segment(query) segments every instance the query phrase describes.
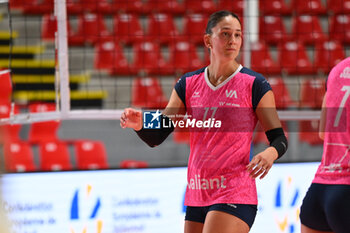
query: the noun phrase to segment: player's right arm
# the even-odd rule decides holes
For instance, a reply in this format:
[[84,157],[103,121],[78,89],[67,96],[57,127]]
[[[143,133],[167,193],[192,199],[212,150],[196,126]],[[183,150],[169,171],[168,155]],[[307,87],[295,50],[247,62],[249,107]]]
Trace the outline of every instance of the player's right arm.
[[186,111],[184,104],[178,95],[175,89],[173,89],[170,99],[166,107],[163,112],[163,114],[168,116],[173,120],[174,120],[173,116],[179,115],[183,115],[187,112]]
[[[136,131],[138,131],[142,129],[142,112],[143,111],[132,108],[125,108],[123,113],[121,115],[120,122],[120,126],[123,128],[131,128],[135,130]],[[180,115],[184,115],[186,111],[185,112],[185,107],[183,103],[179,97],[176,91],[173,89],[170,99],[165,109],[164,108],[163,114],[173,118],[172,116]]]
[[[151,147],[159,146],[163,141],[167,138],[169,134],[173,132],[174,128],[173,124],[171,124],[171,127],[163,127],[162,123],[160,129],[143,129],[142,115],[142,111],[131,108],[126,108],[122,114],[120,120],[120,124],[122,128],[133,128],[136,132],[139,137],[147,144]],[[172,118],[173,121],[179,114],[184,114],[185,110],[184,104],[180,98],[175,90],[173,90],[172,94],[168,103],[161,117],[167,121],[166,118]]]

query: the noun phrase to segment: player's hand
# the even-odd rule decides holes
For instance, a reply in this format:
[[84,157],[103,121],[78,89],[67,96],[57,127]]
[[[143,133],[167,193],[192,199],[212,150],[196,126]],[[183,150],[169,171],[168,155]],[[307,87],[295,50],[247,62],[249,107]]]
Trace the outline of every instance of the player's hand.
[[254,156],[250,163],[247,165],[247,169],[250,174],[250,177],[254,179],[260,176],[260,179],[264,178],[268,173],[272,166],[274,161],[278,158],[278,154],[275,148],[273,147],[268,147],[267,149],[262,152],[261,152]]
[[141,130],[142,128],[142,113],[140,110],[136,110],[131,108],[127,108],[123,110],[125,111],[121,114],[120,122],[120,126],[123,128],[132,128],[137,131]]

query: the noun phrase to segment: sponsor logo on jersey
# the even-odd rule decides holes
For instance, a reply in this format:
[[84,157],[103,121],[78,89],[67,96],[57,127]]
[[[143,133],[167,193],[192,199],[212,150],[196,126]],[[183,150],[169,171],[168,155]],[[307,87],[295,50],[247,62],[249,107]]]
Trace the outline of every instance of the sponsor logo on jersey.
[[225,93],[227,98],[232,98],[233,97],[237,99],[237,94],[236,90],[226,90]]
[[204,189],[202,190],[211,189],[222,189],[226,188],[225,181],[226,183],[226,179],[223,175],[219,178],[200,178],[202,177],[198,174],[197,174],[193,176],[195,177],[189,179],[188,188],[191,189]]
[[346,67],[340,75],[340,78],[345,78],[350,79],[350,67]]
[[200,92],[199,91],[195,91],[192,96],[192,98],[199,98],[200,96]]

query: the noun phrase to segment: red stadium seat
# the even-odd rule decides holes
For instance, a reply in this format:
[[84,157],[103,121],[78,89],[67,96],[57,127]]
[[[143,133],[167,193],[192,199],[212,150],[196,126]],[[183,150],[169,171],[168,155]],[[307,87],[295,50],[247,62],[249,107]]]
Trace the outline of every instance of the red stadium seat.
[[203,64],[199,58],[196,49],[195,45],[187,41],[178,41],[176,42],[171,44],[170,47],[170,60],[169,64],[173,65],[170,69],[182,74],[191,71],[201,68]]
[[48,142],[43,142],[39,144],[40,169],[43,171],[50,171],[71,170],[72,166],[70,160],[70,156],[68,148],[68,146],[65,142],[59,141],[46,141]]
[[183,0],[183,3],[188,12],[195,13],[207,13],[211,14],[211,13],[215,12],[216,8],[215,4],[213,0]]
[[9,101],[5,102],[0,102],[0,118],[8,118],[10,116],[11,106],[11,102]]
[[313,74],[315,71],[309,58],[306,52],[305,46],[300,42],[288,41],[290,42],[283,43],[279,45],[279,60],[281,63],[282,69],[289,74],[293,75],[306,74]]
[[134,160],[128,159],[129,160],[124,160],[120,162],[120,168],[126,169],[135,168],[148,168],[149,166],[149,164],[145,161]]
[[322,105],[323,98],[325,93],[325,79],[308,79],[303,82],[301,88],[301,96],[300,98],[301,102],[301,106],[302,108],[321,109]]
[[321,0],[292,0],[294,1],[293,4],[295,10],[298,15],[308,14],[309,15],[322,15],[327,13],[327,10],[323,5]]
[[309,143],[307,144],[314,145],[323,145],[323,140],[320,140],[318,130],[319,132],[319,121],[317,120],[312,120],[310,121],[300,121],[299,124],[299,140],[302,142]]
[[82,45],[86,42],[92,44],[103,41],[112,39],[112,37],[105,24],[103,16],[95,14],[87,13],[88,14],[83,14],[78,16],[78,28],[76,32],[69,37],[69,41],[70,45]]
[[107,169],[108,167],[107,159],[107,155],[105,147],[103,143],[99,141],[85,140],[78,140],[74,142],[76,159],[77,163],[77,168],[80,169]]
[[326,74],[328,74],[333,67],[346,57],[344,48],[340,42],[336,41],[327,41],[325,42],[321,42],[316,45],[315,53],[314,54],[314,64],[317,69],[322,72]]
[[[301,108],[314,109],[321,109],[322,105],[323,98],[325,93],[325,79],[310,79],[306,80],[302,83],[301,90],[301,98],[300,96],[301,104]],[[313,120],[309,121],[299,121],[299,139],[301,142],[305,142],[311,145],[322,145],[323,141],[319,137],[318,133],[319,129],[319,120]]]
[[234,0],[236,1],[228,0],[219,0],[217,9],[226,9],[233,12],[238,15],[241,16],[243,15],[243,11],[244,5],[243,7],[244,3],[243,0]]
[[331,10],[333,14],[349,14],[350,12],[350,0],[327,0],[327,8],[328,8],[330,12]]
[[185,19],[184,26],[183,37],[187,38],[188,40],[197,44],[201,44],[202,45],[204,44],[203,39],[204,33],[205,35],[205,30],[207,22],[207,18],[205,15],[201,14],[186,14]]
[[[57,119],[57,121],[56,121],[35,122],[30,125],[28,137],[29,142],[33,143],[37,143],[45,141],[54,141],[58,139],[57,132],[60,125],[60,123]],[[35,103],[29,105],[29,110],[31,113],[50,112],[57,110],[55,104],[47,103]]]
[[10,70],[1,70],[0,73],[0,103],[5,103],[10,102],[11,98],[12,90],[12,86]]
[[[11,113],[11,103],[12,85],[11,81],[10,72],[9,70],[3,70],[1,71],[0,72],[0,119],[3,118],[9,118]],[[8,139],[9,135],[6,135],[7,131],[7,127],[8,128],[10,129],[10,125],[0,125],[0,142],[2,142]]]
[[[52,14],[46,14],[42,16],[41,27],[41,36],[42,40],[49,42],[54,42],[55,38],[55,34],[57,31],[57,22],[56,17]],[[69,38],[74,34],[71,28],[70,22],[68,20],[67,22],[67,26],[68,36]],[[82,40],[81,38],[81,42],[77,42],[80,43],[80,44],[84,42],[83,38]]]
[[31,0],[23,2],[22,12],[25,14],[52,14],[54,9],[54,0]]
[[349,31],[350,25],[350,15],[345,14],[342,14],[338,15],[334,15],[331,19],[331,21],[329,31],[330,38],[333,40],[337,40],[341,42],[341,43],[350,44],[350,29]]
[[284,0],[261,0],[263,1],[259,1],[259,8],[263,15],[289,15],[293,12],[292,11],[291,7],[287,6],[287,5]]
[[9,3],[10,10],[22,10],[25,4],[25,2],[30,2],[27,0],[10,0]]
[[146,7],[147,10],[145,11],[153,12],[171,14],[182,14],[185,12],[185,8],[184,5],[176,0],[147,0]]
[[41,38],[46,41],[54,41],[55,39],[55,33],[57,30],[57,21],[55,15],[51,14],[46,14],[42,17],[41,28]]
[[83,9],[92,13],[96,13],[109,14],[114,13],[112,6],[113,5],[108,2],[110,1],[104,0],[97,0],[99,1],[93,0],[80,0],[80,4]]
[[164,108],[167,104],[167,99],[163,92],[162,88],[157,78],[149,77],[145,77],[147,78],[136,78],[133,80],[132,91],[132,106],[137,107],[155,109],[160,108],[158,109]]
[[29,144],[24,142],[8,142],[10,143],[5,143],[3,146],[4,157],[5,161],[5,168],[7,172],[23,172],[34,171],[36,170],[34,162],[34,158],[33,153]]
[[152,14],[149,18],[148,30],[147,37],[148,40],[161,43],[163,44],[167,44],[172,42],[176,40],[176,39],[179,35],[179,33],[175,25],[173,17],[169,14],[155,13],[157,14]]
[[81,6],[80,1],[81,0],[66,0],[66,6],[68,15],[69,14],[82,14],[84,12],[84,8]]
[[170,74],[171,72],[167,63],[162,56],[159,44],[150,41],[147,41],[135,44],[134,45],[133,49],[134,57],[134,61],[133,66],[135,70],[139,70],[140,73],[149,74]]
[[323,33],[321,25],[318,17],[316,16],[302,15],[300,16],[295,16],[293,19],[293,27],[292,32],[293,36],[297,41],[301,41],[306,44],[313,44],[317,42],[324,41],[327,39],[327,35]]
[[66,4],[67,8],[67,13],[70,14],[94,13],[109,14],[115,13],[114,12],[113,5],[107,0],[101,0],[97,1],[93,0],[67,0]]
[[0,136],[1,141],[10,142],[18,142],[22,141],[19,136],[21,128],[21,125],[19,124],[5,124],[7,125],[2,125],[0,131],[3,134],[1,135]]
[[279,65],[272,59],[269,49],[264,42],[256,42],[251,44],[251,68],[257,72],[264,74],[279,74],[281,73],[281,69]]
[[[21,128],[21,124],[6,124],[0,126],[0,142],[18,142],[22,141],[19,136]],[[3,116],[7,118],[8,117],[10,117],[10,113],[11,109],[10,110],[10,105],[7,106],[6,105],[4,111],[5,112],[0,113],[1,114],[5,114]],[[17,114],[20,112],[19,107],[15,106],[13,110],[13,114]],[[4,107],[0,103],[0,110],[1,108],[2,107]],[[1,119],[1,115],[0,116]]]
[[289,90],[283,79],[279,77],[271,77],[273,78],[268,78],[268,81],[271,87],[275,97],[275,102],[277,110],[278,109],[286,109],[290,107],[296,107],[297,105],[293,99],[291,98]]
[[94,67],[97,69],[109,71],[108,72],[113,75],[127,75],[136,74],[135,70],[131,68],[128,62],[123,53],[123,51],[117,43],[113,41],[105,41],[95,45],[94,62]]
[[115,12],[132,13],[137,13],[139,14],[144,13],[145,7],[142,0],[131,0],[133,1],[127,0],[112,0],[113,8]]
[[139,18],[134,14],[117,14],[114,18],[114,27],[113,25],[114,32],[114,36],[116,40],[127,44],[138,42],[140,42],[145,39],[144,38],[145,34],[143,30],[139,21]]
[[260,24],[260,28],[259,32],[260,38],[270,44],[276,44],[281,42],[282,41],[288,40],[289,36],[287,32],[282,18],[278,16],[266,15],[268,16],[261,17],[259,22]]

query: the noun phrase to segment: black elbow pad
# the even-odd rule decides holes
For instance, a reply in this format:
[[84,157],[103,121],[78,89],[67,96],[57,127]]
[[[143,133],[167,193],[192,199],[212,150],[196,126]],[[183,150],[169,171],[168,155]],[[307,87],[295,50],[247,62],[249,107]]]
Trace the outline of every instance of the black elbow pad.
[[283,155],[287,150],[288,146],[288,142],[286,137],[282,128],[276,128],[266,131],[265,133],[270,143],[270,146],[274,147],[277,151],[278,153],[278,158],[282,157]]
[[[147,144],[151,147],[153,147],[157,146],[163,142],[169,135],[171,133],[174,131],[174,125],[170,118],[164,115],[161,115],[161,124],[160,129],[147,129],[143,128],[139,131],[135,131],[140,138]],[[167,124],[167,127],[163,127],[163,126],[162,122],[166,122],[171,124]]]

